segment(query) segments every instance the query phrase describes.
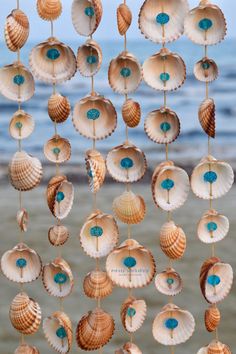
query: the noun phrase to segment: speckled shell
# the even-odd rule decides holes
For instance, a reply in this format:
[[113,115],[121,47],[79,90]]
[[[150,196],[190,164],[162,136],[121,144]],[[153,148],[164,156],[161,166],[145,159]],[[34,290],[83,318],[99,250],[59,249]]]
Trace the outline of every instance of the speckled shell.
[[71,108],[70,103],[67,97],[63,96],[58,93],[54,93],[56,94],[52,94],[48,101],[48,112],[49,116],[53,122],[60,123],[62,123],[66,121],[70,114]]
[[[234,181],[234,173],[232,167],[227,163],[223,161],[216,160],[213,156],[208,155],[208,156],[203,158],[200,162],[194,169],[192,173],[191,180],[191,184],[192,190],[195,195],[200,198],[210,200],[208,199],[213,199],[220,198],[228,192],[232,186]],[[212,183],[205,181],[205,173],[210,173],[209,172],[217,175],[213,175],[215,181],[212,182]],[[215,180],[216,176],[218,178]]]
[[[134,92],[138,87],[142,79],[142,70],[141,66],[136,57],[132,54],[128,52],[123,52],[120,54],[110,62],[108,73],[108,77],[109,83],[114,92],[122,94],[126,94]],[[124,74],[128,76],[122,76],[122,69],[127,69],[127,73]]]
[[[126,183],[130,182],[131,183],[136,182],[143,178],[147,168],[147,163],[146,158],[143,151],[128,141],[123,144],[115,147],[108,154],[106,160],[107,169],[112,178],[116,181]],[[127,159],[128,165],[131,163],[131,167],[127,166],[126,161]],[[122,165],[124,162],[124,168]]]
[[[106,265],[106,269],[109,276],[115,285],[125,288],[138,288],[143,287],[149,284],[152,280],[155,274],[155,262],[153,257],[150,251],[141,245],[134,239],[129,239],[125,241],[111,253],[107,258]],[[132,258],[133,265],[130,267],[126,266],[124,262],[125,258]],[[132,276],[132,272],[134,272],[134,276]]]
[[[58,135],[54,135],[51,139],[48,140],[44,146],[44,154],[47,159],[52,162],[57,163],[61,163],[65,162],[69,160],[71,156],[71,146],[69,140]],[[60,149],[55,151],[57,152],[59,151],[60,152],[55,154],[54,149]]]
[[76,331],[76,337],[77,343],[80,348],[84,350],[96,350],[102,347],[109,342],[114,332],[115,326],[114,320],[111,315],[100,308],[97,308],[92,311],[90,311],[82,317],[78,324]]
[[54,246],[61,246],[65,244],[69,237],[69,232],[67,228],[65,226],[61,225],[55,225],[51,227],[50,228],[48,232],[48,238],[50,243]]
[[218,327],[220,323],[221,317],[220,311],[219,310],[215,305],[211,305],[205,312],[204,321],[205,319],[205,326],[207,330],[207,331],[211,332],[215,331]]
[[39,185],[43,174],[41,162],[37,158],[27,154],[25,151],[17,151],[10,162],[9,167],[9,175],[10,181],[14,188],[18,190],[25,191],[31,190]]
[[[152,332],[155,340],[164,345],[177,345],[186,342],[192,335],[194,331],[195,327],[195,321],[191,313],[185,310],[183,310],[171,303],[168,303],[156,317],[153,323]],[[175,318],[178,322],[178,326],[174,329],[168,329],[165,323],[169,319]]]
[[112,215],[106,214],[102,212],[98,210],[89,215],[81,229],[80,236],[80,242],[83,249],[87,255],[93,258],[98,258],[107,256],[116,246],[118,242],[119,237],[119,233],[117,224],[115,220]]
[[17,212],[16,220],[17,218],[17,223],[20,229],[21,230],[19,231],[26,232],[28,227],[29,216],[26,209],[23,208],[21,209]]
[[[43,322],[43,328],[44,334],[49,344],[53,349],[59,353],[63,354],[69,352],[72,346],[73,334],[72,324],[70,319],[66,313],[59,311],[58,312],[54,312],[51,316],[45,318]],[[65,332],[66,336],[62,340],[59,336],[58,338],[56,331],[62,327]]]
[[146,133],[149,138],[156,143],[163,144],[167,144],[171,143],[176,140],[180,133],[180,122],[178,117],[176,113],[170,109],[162,107],[162,108],[153,111],[148,114],[145,120],[144,129]]
[[117,24],[120,35],[125,35],[131,24],[132,20],[132,13],[128,6],[124,3],[122,5],[121,3],[117,9]]
[[[102,62],[102,52],[101,48],[98,43],[93,40],[89,39],[86,43],[79,47],[77,54],[77,67],[81,75],[86,77],[90,77],[95,75],[99,70],[101,66]],[[93,63],[89,63],[89,58],[91,58]]]
[[[198,224],[197,231],[198,236],[201,241],[208,244],[218,242],[225,238],[228,233],[229,229],[229,221],[227,217],[223,215],[218,213],[217,211],[212,209],[208,211],[203,215]],[[208,223],[209,225],[210,228],[208,228]]]
[[[32,49],[29,57],[29,61],[32,72],[37,79],[46,83],[51,84],[59,84],[71,79],[75,75],[77,68],[76,62],[76,58],[71,48],[58,40],[54,37],[50,37],[48,40],[39,44]],[[55,59],[51,59],[48,55],[48,51],[55,50]]]
[[9,125],[9,130],[10,134],[14,139],[21,140],[26,138],[30,136],[34,129],[35,125],[34,121],[31,115],[28,114],[22,110],[19,110],[14,113]]
[[134,101],[133,99],[127,99],[124,103],[122,107],[122,116],[124,121],[127,125],[128,127],[132,128],[137,127],[141,119],[141,108],[139,103]]
[[194,67],[194,74],[197,80],[201,81],[202,82],[211,82],[217,79],[218,75],[218,69],[217,65],[214,60],[204,57],[204,58],[197,62]]
[[24,343],[25,344],[20,344],[16,349],[14,352],[14,354],[40,354],[39,350],[35,347],[28,345]]
[[163,294],[169,296],[174,296],[178,294],[182,291],[183,287],[183,283],[181,278],[179,274],[172,268],[168,268],[162,272],[157,274],[155,280],[155,284],[158,291]]
[[186,249],[186,236],[183,230],[180,226],[174,225],[176,224],[172,221],[168,221],[161,227],[160,234],[160,246],[162,250],[165,254],[168,257],[174,260],[176,260],[182,258]]
[[8,49],[14,52],[23,47],[27,40],[29,35],[29,22],[27,17],[25,13],[19,9],[14,9],[7,17],[4,30],[5,39]]
[[91,298],[95,299],[104,298],[112,294],[113,288],[113,284],[111,280],[105,271],[98,270],[94,270],[86,275],[84,279],[83,286],[84,291],[85,295]]
[[201,104],[199,108],[198,114],[200,125],[201,123],[202,128],[207,135],[212,138],[215,138],[215,104],[213,99],[209,98],[206,98]]
[[62,10],[62,5],[61,0],[37,0],[37,7],[38,15],[44,20],[49,21],[53,21],[57,19],[61,14]]
[[18,331],[23,334],[28,335],[36,333],[38,331],[41,321],[41,310],[39,304],[32,299],[28,297],[27,293],[21,292],[16,295],[11,304],[9,314],[12,326]]
[[[153,55],[144,61],[143,66],[143,78],[147,85],[151,87],[156,90],[165,91],[170,91],[175,90],[182,86],[186,78],[186,67],[184,62],[182,58],[178,54],[170,52],[167,48],[162,48],[159,52]],[[166,80],[162,80],[161,77],[163,75],[168,75],[168,79],[167,77]]]
[[[163,0],[159,1],[151,0],[146,0],[142,6],[139,15],[139,27],[142,33],[147,38],[157,43],[171,42],[179,38],[182,34],[184,30],[184,20],[189,8],[187,0],[175,0],[167,1]],[[157,16],[163,13],[167,14],[169,17],[169,21],[163,25],[157,22]]]
[[142,352],[138,347],[136,344],[130,342],[126,342],[128,343],[125,343],[123,347],[117,350],[115,350],[115,354],[142,354]]
[[[121,321],[124,327],[127,332],[132,333],[136,332],[142,325],[146,317],[147,310],[147,306],[145,301],[141,299],[137,299],[133,297],[128,297],[123,303],[121,307],[120,315],[121,317]],[[133,311],[135,313],[129,313],[129,311]]]
[[87,174],[88,176],[90,189],[92,193],[97,193],[102,186],[104,182],[106,173],[106,165],[105,160],[100,152],[94,149],[91,149],[86,152],[86,155],[85,159]]
[[146,213],[146,207],[144,199],[140,196],[135,194],[131,191],[125,191],[119,196],[114,199],[112,207],[116,218],[117,218],[124,223],[129,224],[137,224],[141,222],[144,218]]
[[[92,35],[95,32],[99,25],[101,20],[103,11],[102,7],[102,3],[101,0],[74,0],[72,4],[72,22],[75,29],[79,34],[87,37]],[[92,16],[86,15],[86,11],[85,13],[86,8],[92,8],[94,13]]]
[[[72,120],[74,127],[80,134],[89,139],[93,139],[98,140],[104,139],[113,133],[117,125],[117,114],[115,109],[111,101],[95,93],[93,95],[89,95],[85,97],[75,104]],[[99,118],[88,118],[88,113],[92,110],[97,110],[99,114]]]

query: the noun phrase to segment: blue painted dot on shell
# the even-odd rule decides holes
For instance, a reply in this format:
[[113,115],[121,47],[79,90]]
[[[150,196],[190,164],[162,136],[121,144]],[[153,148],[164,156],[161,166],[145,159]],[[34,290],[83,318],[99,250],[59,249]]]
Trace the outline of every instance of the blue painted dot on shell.
[[136,310],[134,308],[130,307],[128,307],[127,311],[127,315],[132,318],[133,317],[135,316],[136,312]]
[[86,59],[87,63],[93,65],[91,64],[96,64],[97,62],[97,57],[94,55],[88,55]]
[[64,200],[65,196],[63,192],[59,191],[58,193],[57,191],[56,200],[58,203],[59,203]]
[[168,81],[170,78],[170,77],[169,73],[164,72],[160,74],[160,80],[164,82],[164,83]]
[[203,64],[201,65],[204,70],[208,70],[210,67],[210,62],[209,61],[205,61],[201,63]]
[[48,59],[53,60],[53,61],[59,58],[60,56],[60,51],[56,48],[50,48],[47,52],[46,54]]
[[92,108],[93,109],[89,109],[87,112],[87,118],[91,120],[95,120],[99,118],[100,116],[100,111],[98,109]]
[[137,263],[135,258],[130,256],[128,257],[127,257],[123,260],[123,264],[128,268],[132,268],[135,267],[136,263]]
[[25,79],[23,75],[18,74],[14,76],[13,79],[14,84],[18,85],[19,86],[23,85],[25,81]]
[[65,284],[67,280],[67,275],[63,273],[59,272],[60,273],[56,273],[54,277],[54,279],[55,283],[60,284]]
[[170,190],[174,187],[175,184],[174,181],[168,178],[164,180],[161,182],[161,187],[164,189],[169,191]]
[[102,227],[98,226],[93,226],[95,227],[90,228],[90,235],[94,237],[101,237],[103,235],[103,231]]
[[88,7],[87,6],[84,10],[85,15],[89,17],[93,17],[95,14],[94,8],[91,6]]
[[210,29],[213,25],[213,23],[211,19],[207,18],[204,18],[200,20],[198,24],[199,28],[206,31],[206,30]]
[[160,129],[165,133],[171,129],[171,127],[170,123],[166,122],[162,122],[160,125]]
[[56,147],[55,146],[52,150],[55,155],[59,155],[60,151],[61,151],[60,148]]
[[131,69],[127,67],[123,67],[120,71],[120,75],[124,77],[125,78],[129,77],[131,74]]
[[19,121],[15,123],[15,127],[20,130],[23,126],[22,122],[19,122]]
[[164,25],[168,23],[170,19],[170,17],[167,13],[161,12],[163,13],[159,13],[156,17],[156,22],[159,24]]
[[208,284],[215,287],[216,286],[219,284],[220,284],[221,280],[219,276],[214,274],[212,275],[210,275],[207,279]]
[[27,260],[23,258],[20,258],[16,260],[16,265],[18,268],[22,268],[21,269],[26,267],[27,265]]
[[129,169],[133,167],[134,164],[132,159],[128,157],[124,157],[126,158],[121,159],[120,163],[121,167],[125,169]]
[[203,178],[204,176],[204,181],[212,184],[212,183],[216,182],[217,178],[217,176],[216,172],[212,171],[208,171],[204,174]]
[[173,330],[178,327],[178,320],[177,320],[174,318],[169,318],[165,321],[165,325],[167,329]]
[[208,222],[210,223],[206,223],[208,224],[206,225],[209,232],[214,231],[216,231],[218,227],[216,223],[214,222]]
[[56,332],[57,337],[61,339],[63,339],[67,337],[66,331],[64,327],[62,326],[58,328]]
[[172,285],[174,283],[174,279],[169,277],[169,279],[168,277],[166,281],[168,285]]

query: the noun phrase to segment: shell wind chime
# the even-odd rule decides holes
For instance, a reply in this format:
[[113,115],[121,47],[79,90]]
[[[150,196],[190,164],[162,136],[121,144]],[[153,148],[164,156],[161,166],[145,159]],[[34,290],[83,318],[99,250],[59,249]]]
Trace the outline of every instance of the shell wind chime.
[[225,262],[216,256],[215,248],[217,243],[224,239],[227,235],[229,230],[229,222],[227,217],[214,209],[213,200],[221,197],[227,193],[232,186],[234,179],[234,174],[232,168],[227,162],[219,160],[211,155],[211,139],[216,137],[216,125],[215,104],[214,99],[209,97],[209,83],[213,82],[218,77],[218,67],[214,60],[208,56],[208,46],[216,44],[223,40],[226,34],[226,23],[224,15],[219,7],[207,0],[202,0],[196,8],[190,10],[185,20],[185,33],[190,40],[204,48],[204,56],[194,65],[194,74],[197,80],[205,83],[205,97],[199,108],[198,115],[200,124],[204,132],[208,137],[208,147],[207,154],[193,170],[191,178],[191,187],[194,194],[198,197],[209,201],[209,209],[203,213],[197,227],[197,235],[201,242],[211,245],[211,257],[203,262],[200,272],[200,287],[205,300],[209,303],[209,307],[206,309],[204,318],[206,330],[213,333],[214,338],[209,344],[199,349],[198,354],[219,353],[231,353],[230,347],[220,342],[218,328],[221,318],[221,314],[217,304],[224,300],[231,290],[233,279],[233,271],[231,265]]

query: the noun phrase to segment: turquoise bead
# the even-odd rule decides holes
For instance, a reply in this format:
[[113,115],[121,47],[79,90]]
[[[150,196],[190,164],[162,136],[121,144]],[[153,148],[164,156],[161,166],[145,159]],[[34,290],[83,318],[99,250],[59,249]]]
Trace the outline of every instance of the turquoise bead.
[[209,171],[205,173],[204,176],[204,181],[207,182],[208,182],[212,184],[213,183],[217,180],[217,174],[213,171]]
[[211,28],[213,24],[212,20],[207,18],[204,18],[200,20],[198,24],[200,29],[205,30],[205,31]]
[[126,78],[130,76],[131,74],[131,69],[127,67],[123,67],[120,71],[121,76],[122,76]]
[[215,274],[211,275],[207,278],[207,280],[208,284],[215,287],[216,286],[219,284],[220,284],[221,280],[219,276],[217,275],[213,275]]
[[161,81],[165,82],[164,83],[170,79],[170,75],[167,73],[164,72],[160,74],[160,77]]
[[209,232],[214,231],[218,230],[217,229],[217,224],[214,222],[210,222],[208,223],[207,224],[207,228]]
[[57,191],[56,200],[58,203],[59,203],[64,200],[65,196],[63,192],[59,191],[58,193]]
[[87,175],[91,178],[93,178],[92,170],[90,169],[87,174],[89,174]]
[[17,267],[22,269],[22,268],[26,267],[27,263],[26,259],[22,258],[20,258],[16,260],[16,265]]
[[210,63],[208,61],[204,61],[202,64],[202,68],[205,70],[208,70],[210,67]]
[[103,229],[99,226],[95,226],[91,228],[90,231],[90,235],[95,237],[99,237],[103,235]]
[[122,168],[127,169],[132,168],[134,164],[132,159],[128,157],[124,158],[120,161],[120,164]]
[[94,55],[90,55],[86,57],[88,58],[86,60],[88,64],[95,64],[97,61],[97,57]]
[[174,187],[174,181],[170,179],[166,178],[168,179],[163,180],[161,184],[161,187],[164,189],[169,191],[170,190]]
[[63,273],[57,273],[56,275],[55,273],[54,279],[55,283],[59,284],[63,284],[66,283],[67,279],[67,275]]
[[156,22],[159,24],[164,25],[168,23],[170,19],[169,15],[167,13],[161,12],[163,13],[159,13],[156,17]]
[[91,120],[95,120],[99,118],[100,116],[100,111],[97,109],[94,108],[87,111],[87,118]]
[[167,328],[171,330],[173,330],[178,327],[178,320],[177,320],[174,318],[168,318],[165,322],[166,329]]
[[135,258],[130,256],[128,257],[126,257],[123,262],[126,267],[129,268],[133,268],[136,264],[137,263]]
[[59,155],[60,151],[61,151],[60,148],[56,147],[54,148],[52,149],[54,150],[52,150],[55,155]]
[[23,126],[24,125],[20,122],[16,122],[15,125],[16,128],[20,130]]
[[162,122],[160,126],[160,129],[165,133],[171,129],[171,125],[167,122]]
[[52,48],[48,50],[46,56],[47,54],[47,58],[54,61],[55,60],[59,58],[60,56],[60,52],[59,50],[55,48]]
[[91,6],[90,7],[86,7],[84,11],[85,15],[89,17],[93,17],[95,14],[94,8]]
[[15,75],[13,79],[14,84],[18,85],[19,86],[23,85],[25,81],[25,80],[24,76],[20,75]]
[[166,281],[168,285],[172,285],[174,283],[174,279],[172,278],[167,278],[167,280]]
[[61,339],[63,339],[67,337],[67,335],[64,327],[62,326],[58,328],[56,332],[57,337]]
[[132,318],[133,317],[135,316],[136,312],[136,310],[134,308],[130,307],[127,309],[127,315]]

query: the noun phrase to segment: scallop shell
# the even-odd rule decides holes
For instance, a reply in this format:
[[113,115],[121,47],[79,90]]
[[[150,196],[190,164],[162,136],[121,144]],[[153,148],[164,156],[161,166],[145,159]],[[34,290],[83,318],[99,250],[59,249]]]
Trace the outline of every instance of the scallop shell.
[[57,175],[53,177],[52,177],[49,182],[47,188],[46,196],[47,198],[47,203],[49,208],[53,215],[54,209],[55,200],[57,193],[57,191],[60,186],[62,182],[67,181],[67,180],[66,176],[60,175],[62,176]]
[[189,8],[186,0],[177,0],[167,1],[163,0],[159,1],[151,0],[146,0],[142,6],[139,15],[139,27],[143,35],[147,38],[157,43],[162,43],[171,42],[179,38],[182,34],[184,30],[184,20]]
[[180,133],[180,122],[178,117],[176,113],[170,109],[166,107],[155,110],[149,113],[148,114],[145,120],[144,129],[147,135],[150,139],[156,143],[163,144],[167,144],[171,143],[176,140]]
[[188,175],[185,170],[179,167],[175,166],[172,161],[168,161],[162,163],[158,165],[154,171],[152,178],[152,192],[154,203],[159,207],[166,211],[172,211],[178,208],[184,204],[187,198],[189,190],[189,179]]
[[197,80],[201,81],[202,82],[211,82],[217,79],[218,75],[218,69],[217,65],[214,60],[204,57],[204,58],[197,62],[194,67],[194,74]]
[[215,305],[211,305],[205,312],[205,326],[207,330],[207,331],[211,332],[215,331],[218,327],[220,323],[221,317],[220,311],[219,310]]
[[22,232],[26,232],[28,227],[29,216],[26,209],[23,208],[21,209],[17,212],[17,222],[19,227]]
[[126,342],[122,348],[115,351],[115,354],[142,354],[142,352],[138,347],[136,344],[129,342],[127,342],[127,344]]
[[123,303],[121,307],[120,315],[121,317],[121,321],[124,327],[127,332],[132,333],[136,332],[142,325],[146,317],[147,310],[147,306],[145,301],[141,299],[139,300],[133,297],[128,297]]
[[132,20],[132,13],[128,6],[124,3],[122,5],[121,3],[117,9],[117,24],[120,35],[125,35],[131,24]]
[[213,99],[209,98],[206,98],[201,104],[199,108],[198,114],[200,125],[201,123],[202,128],[207,135],[212,138],[215,138],[215,104]]
[[155,274],[155,262],[153,257],[150,251],[141,245],[134,239],[129,239],[124,242],[112,252],[111,252],[107,258],[106,265],[106,269],[109,276],[115,285],[125,288],[136,288],[143,287],[149,284],[152,280]]
[[218,242],[225,238],[228,233],[229,229],[229,221],[227,217],[218,213],[216,210],[208,210],[203,216],[200,220],[198,224],[197,231],[198,236],[201,241],[208,244]]
[[61,0],[37,0],[37,8],[38,14],[43,20],[52,21],[56,20],[61,14],[62,10],[62,5]]
[[223,161],[217,160],[212,156],[207,155],[209,156],[203,158],[200,162],[194,169],[192,173],[191,180],[191,185],[193,193],[198,197],[204,199],[213,199],[220,198],[228,192],[232,186],[234,181],[234,173],[232,167],[227,163]]
[[39,350],[36,347],[30,346],[24,343],[25,344],[20,344],[16,349],[14,353],[15,354],[40,354]]
[[104,182],[106,173],[106,164],[104,159],[101,153],[95,149],[91,149],[86,152],[86,158],[85,158],[87,174],[89,179],[89,183],[90,189],[92,193],[97,193],[102,186]]
[[84,277],[83,287],[85,294],[87,297],[95,299],[104,298],[112,294],[113,286],[111,279],[110,279],[105,271],[98,270],[94,270],[86,275],[85,279]]
[[67,228],[65,226],[61,225],[55,225],[51,227],[48,232],[48,238],[50,243],[54,246],[61,246],[65,244],[69,237],[69,232]]
[[35,280],[40,276],[42,268],[42,262],[40,257],[37,252],[30,248],[24,243],[18,243],[13,249],[6,251],[3,255],[1,259],[1,268],[4,275],[10,280],[19,283],[27,283],[31,282]]
[[207,0],[202,0],[199,5],[199,6],[191,10],[186,17],[184,26],[185,28],[185,33],[188,38],[195,43],[201,45],[213,45],[218,43],[223,40],[226,34],[226,23],[223,12],[221,10],[217,5],[211,3]]
[[82,76],[89,77],[94,76],[99,70],[101,66],[102,62],[102,52],[101,48],[98,44],[98,43],[93,40],[89,39],[86,43],[79,47],[77,54],[77,66],[79,71]]
[[69,160],[71,156],[71,146],[69,140],[58,135],[54,135],[51,139],[48,140],[44,146],[44,154],[47,159],[52,162],[57,163],[61,163],[65,162]]
[[123,52],[120,54],[110,62],[108,73],[108,77],[109,83],[114,92],[122,94],[126,94],[134,92],[138,87],[141,82],[142,78],[142,70],[141,66],[136,57],[132,54],[128,52]]
[[232,353],[229,347],[226,345],[218,341],[213,340],[207,347],[203,347],[196,353],[199,354],[232,354]]
[[103,11],[102,7],[102,3],[101,0],[74,0],[72,4],[72,22],[75,29],[79,34],[87,37],[92,35],[95,32],[99,25],[101,20]]
[[102,213],[102,212],[98,210],[89,215],[81,229],[80,236],[80,242],[83,249],[87,255],[93,258],[98,258],[107,256],[116,246],[118,242],[119,237],[119,233],[117,224],[115,220],[111,215]]
[[4,30],[5,37],[5,41],[7,45],[8,49],[14,52],[18,51],[19,49],[23,47],[27,40],[29,35],[29,22],[27,17],[25,13],[19,9],[14,9],[7,17]]
[[10,134],[14,139],[21,140],[26,138],[30,136],[34,129],[35,125],[34,121],[31,115],[28,114],[22,110],[18,110],[13,116],[10,122],[9,126],[9,130]]
[[137,224],[141,222],[144,218],[146,213],[146,207],[144,199],[140,196],[139,195],[135,195],[132,191],[125,191],[119,196],[114,199],[113,204],[113,210],[116,218],[117,218],[124,223],[129,224]]
[[54,93],[56,94],[52,94],[48,101],[48,112],[49,116],[53,122],[60,123],[64,123],[62,122],[66,121],[70,114],[71,107],[68,98],[58,93]]
[[80,348],[84,350],[96,350],[102,347],[109,342],[114,332],[115,326],[114,320],[111,315],[100,308],[97,308],[92,311],[90,311],[83,316],[79,322],[77,328],[76,333],[76,337],[77,343]]
[[168,268],[162,272],[157,274],[155,280],[155,284],[158,291],[163,294],[169,296],[174,296],[178,294],[182,291],[183,287],[183,283],[181,278],[179,274],[172,268]]
[[147,168],[147,163],[146,158],[143,151],[134,145],[127,141],[123,144],[115,147],[108,153],[106,160],[107,169],[112,178],[119,182],[129,183],[136,182],[143,178]]
[[23,334],[28,335],[36,333],[38,331],[41,321],[41,310],[39,305],[33,299],[29,298],[27,294],[23,292],[17,294],[13,300],[11,304],[9,314],[12,325],[16,330]]
[[29,61],[31,69],[34,75],[38,80],[51,84],[59,84],[71,79],[75,75],[77,68],[76,62],[76,58],[71,48],[58,40],[57,38],[51,37],[46,41],[39,44],[32,49],[30,54]]
[[17,151],[10,162],[9,167],[9,176],[11,183],[15,189],[22,191],[27,191],[31,190],[36,187],[40,184],[43,172],[41,162],[35,157],[33,157],[24,151]]
[[4,66],[5,67],[0,68],[0,93],[5,97],[10,100],[19,102],[23,102],[28,100],[34,95],[35,87],[34,79],[30,71],[20,62],[16,62],[12,64]]
[[56,351],[63,354],[69,352],[72,346],[73,335],[72,324],[70,318],[63,312],[59,311],[52,314],[52,315],[44,319],[43,324],[43,328],[44,334],[50,346]]
[[122,107],[122,116],[124,121],[127,125],[128,127],[132,128],[137,127],[141,119],[141,108],[139,103],[131,99],[127,99],[124,103]]
[[186,236],[183,230],[180,226],[174,225],[176,224],[172,221],[168,221],[161,227],[160,234],[160,246],[162,250],[165,254],[168,257],[174,260],[176,260],[182,258],[186,249]]
[[117,124],[117,114],[115,109],[111,101],[95,93],[85,97],[76,103],[74,110],[72,119],[74,127],[80,134],[89,139],[101,140],[107,137],[113,133],[116,128]]
[[192,335],[194,331],[195,327],[195,321],[191,313],[185,310],[183,310],[171,303],[168,303],[156,317],[154,320],[152,329],[153,335],[156,341],[164,345],[177,345],[186,342]]

